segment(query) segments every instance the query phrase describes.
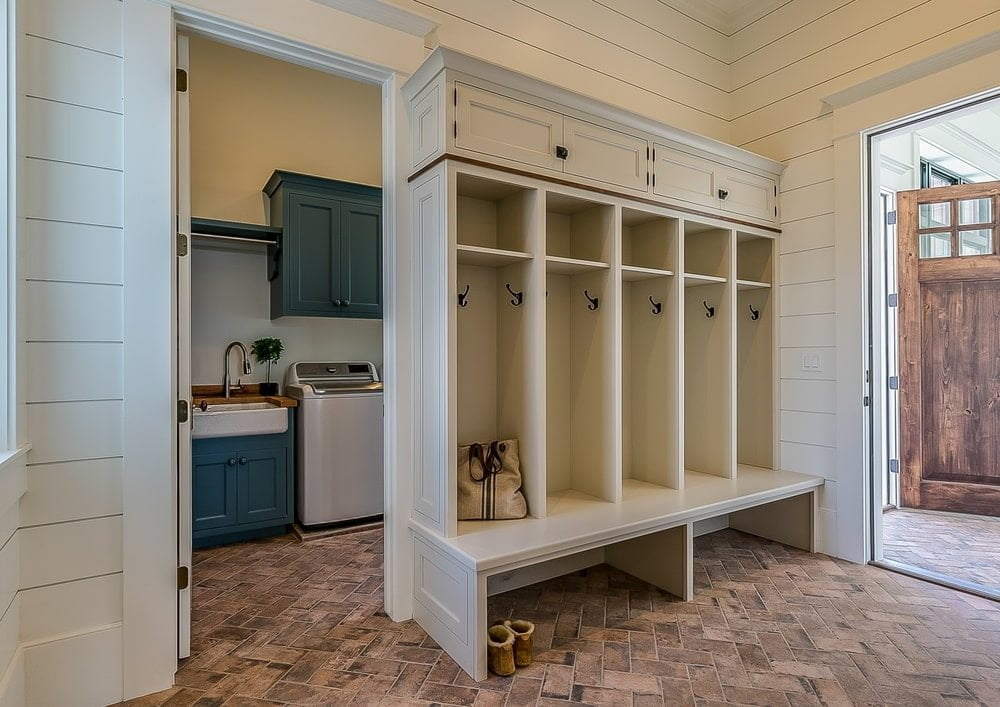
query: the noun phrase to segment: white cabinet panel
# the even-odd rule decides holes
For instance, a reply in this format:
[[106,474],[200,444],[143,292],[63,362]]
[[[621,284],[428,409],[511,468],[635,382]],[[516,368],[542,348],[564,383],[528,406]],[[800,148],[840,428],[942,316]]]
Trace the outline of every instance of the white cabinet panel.
[[776,201],[776,182],[772,179],[728,167],[720,166],[717,172],[717,180],[720,196],[725,195],[721,200],[721,207],[723,211],[734,214],[767,221],[775,221],[777,217],[775,206]]
[[568,173],[644,192],[647,190],[649,144],[645,139],[583,121],[566,117],[563,124],[564,144],[569,153],[564,162],[564,170]]
[[718,209],[719,202],[717,190],[717,171],[720,165],[696,156],[664,146],[654,144],[654,152],[655,156],[653,172],[655,178],[653,191],[656,195]]
[[457,131],[455,142],[457,147],[550,169],[562,170],[561,161],[556,155],[556,146],[562,144],[563,132],[563,115],[526,103],[456,82],[457,102],[456,109]]

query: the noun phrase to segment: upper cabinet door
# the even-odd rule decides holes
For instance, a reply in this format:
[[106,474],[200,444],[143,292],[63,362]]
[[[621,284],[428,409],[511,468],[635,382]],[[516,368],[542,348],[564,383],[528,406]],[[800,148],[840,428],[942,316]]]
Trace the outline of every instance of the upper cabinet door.
[[722,210],[731,213],[772,222],[777,221],[776,200],[776,182],[772,179],[732,168],[720,166],[719,186]]
[[336,312],[340,306],[341,278],[340,261],[341,201],[305,193],[295,193],[288,196],[287,228],[283,236],[285,252],[280,256],[286,259],[287,314],[327,313]]
[[653,194],[717,209],[720,202],[717,183],[718,179],[717,171],[722,167],[715,162],[661,145],[654,144],[653,151],[655,156],[653,169],[654,179]]
[[644,139],[565,116],[564,121],[564,144],[568,153],[564,161],[564,172],[643,192],[648,190],[648,169],[649,143]]
[[382,318],[382,222],[380,206],[343,202],[341,206],[341,294],[344,312],[362,318]]
[[556,154],[556,147],[562,144],[563,132],[563,116],[559,113],[456,82],[456,126],[455,143],[456,147],[496,156],[502,158],[549,169],[562,170],[562,161]]

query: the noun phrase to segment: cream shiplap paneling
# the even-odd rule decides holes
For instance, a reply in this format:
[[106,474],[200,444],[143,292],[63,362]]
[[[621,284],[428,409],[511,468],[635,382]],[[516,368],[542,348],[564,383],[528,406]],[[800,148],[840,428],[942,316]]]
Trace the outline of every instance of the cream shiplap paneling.
[[787,161],[829,147],[832,143],[832,112],[817,117],[807,119],[801,123],[788,128],[780,128],[773,124],[759,137],[736,138],[734,133],[734,142],[743,148],[772,158],[779,161]]
[[27,405],[27,421],[32,440],[32,448],[28,454],[28,465],[86,459],[117,457],[122,455],[122,401],[90,401],[84,402],[50,403]]
[[27,98],[24,102],[23,114],[25,122],[32,127],[25,132],[24,151],[25,156],[120,170],[122,166],[122,115],[38,98]]
[[827,413],[833,415],[836,411],[836,394],[834,381],[818,380],[795,380],[790,378],[781,380],[781,403],[782,409],[793,411]]
[[24,651],[25,673],[25,691],[28,705],[71,705],[84,704],[97,705],[114,704],[122,701],[123,667],[122,629],[120,625],[102,630],[29,646]]
[[781,318],[780,343],[782,347],[835,347],[835,314],[822,314],[822,315],[786,316]]
[[122,0],[89,0],[85,3],[78,0],[32,0],[25,4],[25,31],[29,34],[118,56],[122,56]]
[[630,0],[627,4],[612,0],[593,0],[598,4],[614,9],[653,29],[662,34],[721,61],[729,63],[731,54],[729,39],[723,33],[692,18],[660,0]]
[[111,574],[65,583],[55,584],[22,591],[20,597],[22,619],[20,633],[22,641],[33,642],[55,636],[77,633],[122,621],[122,574]]
[[781,312],[783,317],[800,315],[833,313],[835,309],[835,284],[833,280],[821,282],[781,286]]
[[122,113],[122,59],[111,55],[29,35],[24,38],[24,91],[26,96],[44,98],[118,113]]
[[769,14],[765,20],[756,22],[734,33],[729,41],[730,57],[736,74],[742,60],[752,53],[763,51],[769,45],[847,4],[855,0],[791,0]]
[[32,219],[26,221],[23,229],[26,263],[25,275],[27,279],[52,280],[106,284],[123,284],[123,230],[118,228]]
[[39,281],[28,281],[25,286],[28,303],[26,341],[77,341],[122,342],[122,290],[121,286]]
[[787,470],[822,476],[829,481],[837,479],[836,468],[836,450],[829,447],[790,442],[782,442],[780,446],[782,463],[782,467]]
[[781,442],[793,442],[833,448],[836,444],[836,419],[834,415],[815,413],[790,411],[782,410],[780,414],[781,426]]
[[18,530],[21,545],[20,562],[21,588],[27,589],[85,578],[122,572],[122,520],[121,515],[87,520],[24,528]]
[[25,216],[30,219],[40,219],[118,227],[122,226],[122,186],[123,174],[118,171],[80,165],[30,158],[25,161]]
[[829,247],[813,249],[784,254],[779,257],[780,281],[783,285],[787,285],[830,280],[834,279],[835,260],[833,246]]
[[834,209],[834,184],[832,179],[791,190],[785,190],[782,194],[781,201],[782,219],[783,223],[792,223],[796,221],[822,214],[833,213]]
[[18,549],[19,545],[19,533],[14,533],[0,548],[0,613],[5,613],[14,601],[19,585],[19,573],[18,569],[19,555]]
[[[780,358],[779,365],[780,375],[783,380],[819,380],[834,381],[836,368],[836,349],[832,347],[806,346],[802,347],[785,347],[780,350]],[[818,356],[820,368],[816,370],[802,370],[802,354],[810,354]],[[797,407],[788,407],[785,409],[800,409]],[[782,399],[782,407],[784,407],[784,399]]]
[[807,250],[830,247],[834,245],[834,214],[822,214],[804,219],[788,224],[783,224],[782,236],[778,239],[780,253],[784,255]]
[[0,707],[23,707],[26,703],[26,697],[24,691],[24,679],[23,652],[16,652],[7,668],[7,672],[3,674],[3,682],[0,682]]
[[[115,343],[85,342],[33,342],[26,345],[28,377],[27,382],[27,403],[89,400],[121,400],[123,393],[122,369],[123,345]],[[73,366],[65,365],[67,361],[73,361]]]
[[18,646],[20,599],[16,595],[13,601],[0,616],[0,666],[5,670],[14,656]]
[[121,458],[95,459],[31,465],[27,471],[27,491],[21,500],[20,512],[22,525],[29,526],[91,518],[122,513],[122,480],[123,462]]
[[827,147],[791,160],[787,164],[785,170],[781,176],[781,191],[791,190],[821,182],[833,178],[833,147]]

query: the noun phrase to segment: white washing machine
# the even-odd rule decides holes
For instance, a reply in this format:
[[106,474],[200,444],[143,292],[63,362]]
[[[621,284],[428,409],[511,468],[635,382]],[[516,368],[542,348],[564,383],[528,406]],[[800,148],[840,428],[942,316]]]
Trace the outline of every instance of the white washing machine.
[[298,400],[296,434],[296,516],[302,526],[315,526],[377,516],[383,514],[383,386],[375,366],[369,362],[298,362],[289,367],[285,381],[286,395]]

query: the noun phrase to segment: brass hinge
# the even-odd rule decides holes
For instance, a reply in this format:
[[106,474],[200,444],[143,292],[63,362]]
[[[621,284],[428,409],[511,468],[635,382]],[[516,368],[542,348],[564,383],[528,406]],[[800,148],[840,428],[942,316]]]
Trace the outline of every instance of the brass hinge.
[[179,257],[188,255],[188,235],[181,233],[177,233],[176,244],[176,255]]
[[176,90],[179,92],[187,92],[188,84],[188,76],[186,70],[177,67],[176,72]]
[[186,566],[179,566],[177,569],[177,589],[180,591],[188,588],[190,576],[189,568]]
[[179,425],[187,422],[189,418],[189,405],[187,400],[177,400],[177,421]]

